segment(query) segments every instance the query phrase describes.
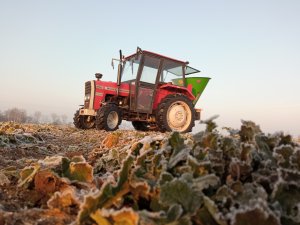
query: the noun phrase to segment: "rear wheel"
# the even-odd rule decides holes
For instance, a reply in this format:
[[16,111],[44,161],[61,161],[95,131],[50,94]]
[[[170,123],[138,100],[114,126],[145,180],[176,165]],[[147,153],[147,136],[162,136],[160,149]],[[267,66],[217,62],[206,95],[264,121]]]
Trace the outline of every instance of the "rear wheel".
[[108,131],[112,131],[117,130],[121,122],[121,111],[118,106],[117,106],[114,104],[105,104],[107,105],[103,105],[97,112],[96,119],[96,128],[99,129]]
[[170,95],[163,99],[161,103],[159,104],[157,112],[157,125],[162,132],[167,131],[177,131],[183,133],[191,131],[195,124],[195,111],[191,100],[183,95],[178,94],[176,95]]
[[81,115],[80,116],[79,111],[78,109],[74,115],[73,122],[76,128],[83,129],[90,129],[95,128],[95,117],[91,116],[87,116]]

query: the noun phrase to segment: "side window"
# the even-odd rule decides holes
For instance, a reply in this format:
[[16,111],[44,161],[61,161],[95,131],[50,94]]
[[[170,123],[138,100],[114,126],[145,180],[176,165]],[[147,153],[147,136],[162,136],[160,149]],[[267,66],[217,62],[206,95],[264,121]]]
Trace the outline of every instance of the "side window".
[[145,56],[145,59],[140,81],[148,83],[155,84],[156,79],[159,65],[160,61],[161,60],[153,57],[147,56]]

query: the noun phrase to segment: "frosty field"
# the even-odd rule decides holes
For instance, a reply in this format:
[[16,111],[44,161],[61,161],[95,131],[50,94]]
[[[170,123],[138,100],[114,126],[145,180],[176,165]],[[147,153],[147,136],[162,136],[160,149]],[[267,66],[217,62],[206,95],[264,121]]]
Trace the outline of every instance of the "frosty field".
[[194,135],[188,134],[149,132],[140,132],[129,130],[121,130],[114,132],[109,132],[94,130],[79,130],[69,126],[39,125],[10,123],[0,123],[0,224],[151,224],[250,225],[276,224],[291,225],[300,224],[300,146],[293,141],[291,136],[280,133],[269,135],[264,134],[257,125],[249,121],[244,121],[238,131],[229,129],[226,136],[219,133],[214,122],[210,120],[206,122],[206,130]]

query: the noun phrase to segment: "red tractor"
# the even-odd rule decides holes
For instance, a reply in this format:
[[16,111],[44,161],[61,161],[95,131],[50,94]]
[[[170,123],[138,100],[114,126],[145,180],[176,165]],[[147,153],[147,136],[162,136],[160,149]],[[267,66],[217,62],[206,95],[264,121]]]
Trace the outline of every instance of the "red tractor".
[[158,130],[163,132],[167,131],[190,132],[195,124],[195,120],[200,120],[200,109],[195,109],[194,107],[210,78],[202,77],[185,77],[189,75],[200,72],[200,71],[188,66],[188,62],[181,61],[137,48],[137,52],[124,58],[120,49],[120,59],[113,59],[112,64],[115,60],[119,61],[118,67],[117,82],[111,82],[101,81],[102,74],[98,73],[95,74],[97,80],[89,81],[85,83],[85,92],[84,105],[74,114],[74,124],[77,128],[86,129],[95,128],[108,131],[114,131],[118,128],[122,120],[131,121],[134,128],[141,131]]

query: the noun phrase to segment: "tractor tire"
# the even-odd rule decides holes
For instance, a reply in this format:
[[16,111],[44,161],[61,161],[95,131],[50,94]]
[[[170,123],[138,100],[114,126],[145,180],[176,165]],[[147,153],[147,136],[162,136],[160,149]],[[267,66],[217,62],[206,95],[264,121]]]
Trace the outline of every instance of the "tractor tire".
[[142,131],[149,131],[148,123],[147,122],[139,121],[132,121],[132,124],[135,129],[135,130]]
[[122,114],[120,109],[117,105],[110,103],[105,105],[104,105],[97,111],[96,120],[96,128],[100,130],[112,131],[117,130],[122,120]]
[[79,111],[78,109],[74,115],[73,120],[73,124],[74,124],[76,128],[80,129],[84,129],[83,128],[80,117],[82,116],[79,115]]
[[92,116],[85,116],[79,115],[79,111],[78,109],[74,115],[73,121],[73,125],[74,124],[76,128],[81,129],[90,129],[95,128],[95,118]]
[[156,123],[158,127],[161,132],[170,131],[176,131],[182,133],[190,132],[195,124],[195,110],[193,104],[191,100],[185,96],[180,94],[174,95],[169,95],[162,100],[158,107],[157,112],[156,119]]

